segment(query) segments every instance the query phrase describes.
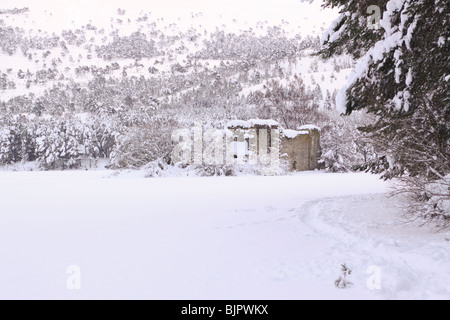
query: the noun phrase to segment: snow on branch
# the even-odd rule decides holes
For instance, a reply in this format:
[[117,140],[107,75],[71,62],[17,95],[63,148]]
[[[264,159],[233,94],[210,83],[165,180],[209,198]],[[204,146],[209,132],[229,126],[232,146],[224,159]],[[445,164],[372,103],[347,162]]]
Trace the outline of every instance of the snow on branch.
[[[347,82],[338,93],[336,97],[336,107],[339,112],[346,113],[347,97],[347,90],[355,84],[359,80],[367,76],[370,66],[384,61],[387,54],[394,51],[395,77],[397,83],[399,83],[402,71],[401,66],[404,62],[402,59],[403,53],[401,49],[404,43],[408,50],[411,50],[410,45],[413,34],[417,24],[418,16],[415,16],[413,20],[406,29],[407,24],[411,17],[408,11],[410,0],[390,0],[386,6],[386,10],[380,23],[385,32],[383,39],[377,42],[361,59],[350,75]],[[408,102],[409,92],[402,93],[396,95],[394,102],[397,107],[402,105],[408,107]],[[328,31],[324,34],[324,38],[335,41],[346,24],[344,24],[338,31],[333,34]],[[412,70],[409,69],[405,84],[409,87],[413,80]],[[331,25],[329,30],[334,30],[345,15],[344,14]],[[400,17],[399,23],[395,23],[396,17]]]
[[328,42],[333,42],[337,40],[345,29],[345,24],[338,30],[336,31],[337,26],[342,23],[342,22],[346,15],[345,14],[341,14],[338,18],[333,21],[328,29],[322,34],[321,41],[321,45],[322,45]]

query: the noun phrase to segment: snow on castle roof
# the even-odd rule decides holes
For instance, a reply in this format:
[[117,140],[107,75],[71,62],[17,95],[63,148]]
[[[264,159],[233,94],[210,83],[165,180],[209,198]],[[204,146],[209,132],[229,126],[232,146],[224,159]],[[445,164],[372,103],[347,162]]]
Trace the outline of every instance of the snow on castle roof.
[[264,126],[275,127],[279,126],[278,122],[274,120],[270,119],[251,119],[247,121],[241,120],[235,120],[229,121],[226,125],[227,128],[237,128],[235,127],[249,128],[257,126]]
[[314,125],[308,124],[310,125],[304,125],[297,128],[297,130],[318,130],[319,132],[321,131],[320,127]]
[[309,132],[304,130],[296,131],[298,130],[283,129],[283,135],[287,138],[289,139],[293,139],[300,135],[308,135],[309,133]]

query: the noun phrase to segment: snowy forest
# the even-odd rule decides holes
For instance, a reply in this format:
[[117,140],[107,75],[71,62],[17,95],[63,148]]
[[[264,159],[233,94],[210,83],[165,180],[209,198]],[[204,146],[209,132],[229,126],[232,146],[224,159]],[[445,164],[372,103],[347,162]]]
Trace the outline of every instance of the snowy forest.
[[[330,172],[368,171],[382,175],[384,179],[400,178],[408,191],[413,191],[420,210],[428,217],[447,217],[449,158],[449,93],[448,4],[440,0],[433,10],[428,0],[406,6],[402,1],[390,2],[378,28],[367,28],[366,3],[356,4],[352,1],[324,1],[324,7],[340,7],[341,15],[320,38],[287,32],[284,25],[271,25],[263,21],[238,32],[230,32],[225,25],[213,31],[194,27],[184,31],[174,23],[168,25],[144,12],[136,19],[129,18],[125,9],[117,9],[116,15],[110,18],[110,32],[92,22],[79,28],[53,33],[10,25],[18,16],[27,19],[29,8],[0,9],[0,165],[7,165],[35,161],[41,170],[81,169],[83,160],[109,159],[107,167],[115,169],[129,168],[138,169],[153,163],[163,170],[172,147],[170,136],[175,129],[190,127],[196,120],[220,129],[230,120],[256,118],[277,120],[285,129],[295,129],[302,125],[313,124],[321,128],[320,168]],[[430,23],[417,16],[425,11],[428,17],[438,12],[434,21],[442,25],[425,44],[420,36]],[[420,48],[431,47],[434,53],[428,61]],[[388,1],[378,1],[382,8]],[[423,62],[428,68],[418,67]]]
[[[164,27],[152,20],[150,14],[144,14],[135,21],[128,20],[126,10],[118,9],[116,16],[111,18],[112,32],[107,33],[92,23],[75,30],[63,30],[59,35],[9,26],[4,18],[0,20],[0,45],[2,50],[0,110],[0,164],[7,164],[28,161],[38,161],[42,169],[62,169],[79,167],[81,159],[110,158],[111,168],[137,168],[167,155],[171,148],[170,134],[174,129],[190,126],[193,121],[202,121],[216,127],[222,127],[227,121],[237,119],[264,118],[277,120],[285,129],[293,129],[306,124],[314,124],[322,128],[323,167],[333,171],[348,170],[373,158],[377,153],[354,128],[366,122],[367,116],[361,114],[343,119],[335,109],[335,97],[346,76],[354,65],[353,58],[344,54],[327,60],[311,55],[320,49],[320,38],[286,34],[282,25],[272,26],[263,22],[240,33],[231,33],[219,28],[212,32],[192,28],[183,32],[175,25]],[[0,12],[0,17],[10,17],[26,13],[28,8]],[[131,24],[135,30],[129,34],[121,34],[122,24]]]

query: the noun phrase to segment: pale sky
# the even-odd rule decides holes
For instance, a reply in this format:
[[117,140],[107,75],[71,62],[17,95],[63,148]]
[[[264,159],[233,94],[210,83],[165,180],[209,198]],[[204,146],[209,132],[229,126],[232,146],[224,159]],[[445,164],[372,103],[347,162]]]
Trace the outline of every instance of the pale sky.
[[[0,0],[0,8],[28,7],[32,10],[30,17],[35,23],[34,28],[40,28],[47,31],[59,31],[66,28],[87,24],[91,19],[94,25],[101,27],[109,25],[110,17],[116,16],[117,7],[127,10],[127,17],[134,19],[139,16],[139,12],[151,12],[153,19],[163,17],[166,22],[175,22],[180,25],[189,27],[192,22],[191,13],[203,13],[202,18],[197,18],[196,22],[211,29],[224,24],[231,28],[234,23],[243,29],[254,26],[259,21],[267,21],[271,24],[280,24],[282,20],[289,22],[290,28],[297,29],[300,25],[303,34],[320,34],[320,27],[327,28],[329,24],[336,16],[336,11],[329,10],[323,11],[320,6],[322,1],[317,0],[311,4],[303,3],[299,0],[169,0],[36,0]],[[238,22],[232,22],[234,18]],[[75,20],[75,26],[71,22]],[[27,30],[27,26],[21,26]]]

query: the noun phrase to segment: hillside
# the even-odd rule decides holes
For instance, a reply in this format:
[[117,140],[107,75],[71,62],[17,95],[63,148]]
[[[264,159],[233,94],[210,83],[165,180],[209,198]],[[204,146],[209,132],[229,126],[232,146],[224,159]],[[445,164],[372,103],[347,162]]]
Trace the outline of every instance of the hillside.
[[80,166],[78,159],[95,158],[110,158],[112,167],[138,167],[164,156],[170,149],[170,134],[175,128],[188,127],[194,121],[203,121],[205,125],[221,127],[230,119],[273,118],[289,129],[311,123],[322,126],[323,161],[330,170],[341,170],[366,160],[370,151],[354,130],[366,117],[358,114],[343,120],[334,109],[336,91],[342,86],[354,65],[354,61],[346,55],[324,61],[313,54],[320,49],[319,36],[301,35],[299,30],[293,31],[288,22],[272,25],[265,21],[247,28],[233,31],[224,24],[212,31],[198,23],[202,17],[202,13],[192,14],[188,29],[185,24],[168,23],[148,12],[142,12],[136,17],[129,17],[125,9],[117,9],[108,26],[97,27],[94,21],[77,28],[52,32],[31,28],[35,23],[31,9],[25,8],[0,10],[0,75],[0,165],[29,161],[38,161],[43,169],[62,169]]

